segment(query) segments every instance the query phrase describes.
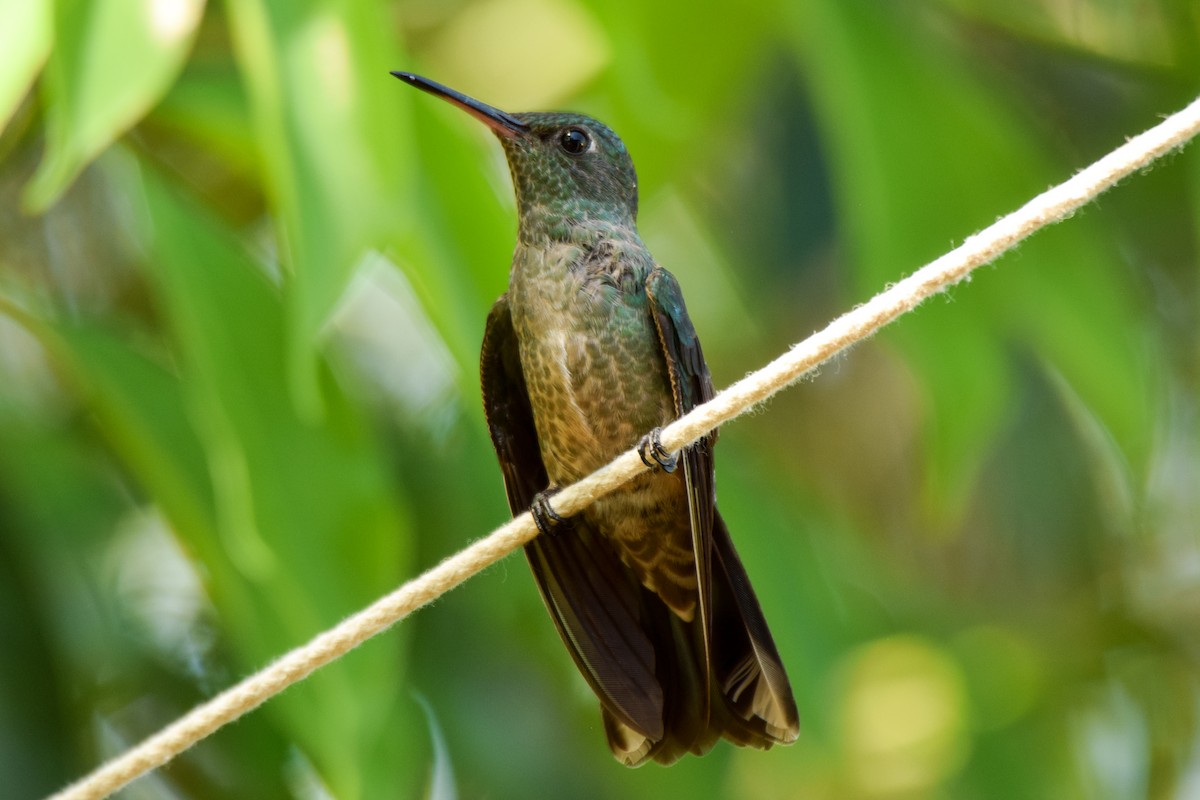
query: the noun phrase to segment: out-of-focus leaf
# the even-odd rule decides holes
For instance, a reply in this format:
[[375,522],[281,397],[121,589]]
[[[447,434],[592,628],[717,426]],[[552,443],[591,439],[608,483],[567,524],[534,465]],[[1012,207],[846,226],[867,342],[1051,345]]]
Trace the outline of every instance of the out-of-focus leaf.
[[52,36],[52,0],[0,0],[0,55],[0,133],[4,130],[11,115],[18,105],[49,53]]
[[173,130],[207,152],[217,154],[233,166],[255,177],[259,165],[255,149],[255,140],[250,122],[250,111],[240,77],[234,69],[195,68],[184,73],[150,115],[149,120]]
[[[628,143],[646,187],[662,186],[679,170],[694,172],[698,160],[706,156],[694,147],[709,138],[695,135],[739,108],[738,95],[744,88],[745,73],[731,65],[754,63],[762,56],[764,37],[778,28],[778,16],[772,4],[745,4],[734,10],[716,3],[706,9],[690,8],[685,12],[669,4],[626,1],[587,3],[605,28],[613,51],[610,83],[617,90],[614,108],[593,108],[593,113],[603,113]],[[687,53],[686,67],[681,68],[682,53]],[[673,45],[664,47],[664,38]],[[704,53],[712,57],[692,57]]]
[[177,376],[117,335],[94,324],[48,318],[28,310],[8,296],[0,294],[0,310],[15,319],[41,342],[84,404],[95,413],[99,427],[139,484],[158,504],[175,529],[195,544],[209,547],[200,554],[209,561],[222,558],[221,550],[204,537],[215,528],[215,508],[205,455],[187,411],[185,395]]
[[103,429],[130,469],[178,530],[192,532],[192,539],[213,528],[215,518],[212,491],[202,446],[188,417],[184,394],[177,377],[115,336],[94,327],[62,322],[44,326],[54,332],[48,343],[67,357],[66,367],[75,378],[89,404],[101,416]]
[[60,733],[79,724],[71,705],[91,687],[74,686],[66,693],[57,678],[70,656],[85,654],[96,664],[104,650],[93,624],[99,611],[93,601],[85,591],[49,591],[72,586],[80,577],[79,565],[92,551],[117,512],[111,496],[96,488],[97,476],[71,448],[79,442],[71,437],[38,435],[6,416],[0,422],[0,474],[4,484],[0,496],[0,609],[0,630],[6,654],[0,661],[0,700],[7,726],[0,762],[0,781],[13,797],[42,797],[73,777],[72,755]]
[[346,287],[355,266],[371,248],[381,248],[403,234],[409,223],[405,211],[412,171],[396,81],[387,73],[396,67],[396,54],[383,6],[363,0],[329,0],[307,3],[250,0],[228,4],[237,53],[250,95],[270,201],[275,210],[283,258],[290,271],[286,291],[289,380],[306,416],[319,414],[320,395],[315,354],[319,332]]
[[[864,295],[939,255],[947,244],[983,227],[1063,175],[1054,171],[1026,125],[969,71],[963,55],[946,48],[913,48],[910,42],[929,33],[897,8],[858,3],[816,2],[795,15],[805,64],[824,120],[841,208],[840,218],[853,251],[857,282]],[[998,271],[980,273],[976,282],[988,291],[954,290],[952,304],[934,301],[887,334],[901,345],[927,386],[929,438],[928,505],[936,523],[953,524],[963,510],[988,445],[1006,416],[1009,376],[1006,335],[1036,345],[1096,413],[1134,463],[1142,464],[1149,440],[1151,397],[1133,323],[1134,309],[1117,259],[1079,221],[1039,236]]]
[[203,11],[204,0],[63,0],[57,5],[55,47],[47,66],[44,83],[47,112],[47,147],[45,157],[25,191],[25,204],[32,210],[43,210],[52,204],[89,161],[132,125],[161,97],[181,68]]
[[1181,73],[1194,72],[1197,61],[1196,6],[1188,0],[1169,0],[1165,2],[1129,3],[1089,2],[1070,11],[1047,3],[1012,3],[1005,0],[939,0],[946,6],[975,21],[1007,29],[1036,41],[1053,42],[1055,47],[1076,48],[1093,56],[1102,56],[1158,69],[1177,67]]
[[[196,654],[183,647],[169,648],[140,631],[129,617],[138,610],[170,618],[179,608],[131,589],[116,569],[119,533],[135,501],[122,481],[114,479],[112,464],[91,432],[98,428],[149,494],[168,487],[158,501],[170,506],[169,487],[182,470],[177,462],[197,453],[193,436],[169,434],[176,420],[185,423],[182,407],[172,407],[181,394],[165,371],[110,332],[77,323],[59,323],[17,312],[15,316],[47,346],[62,374],[79,387],[79,398],[98,414],[50,428],[0,420],[0,470],[4,488],[0,505],[0,542],[9,594],[29,590],[27,609],[7,602],[11,623],[5,633],[27,637],[5,639],[15,657],[3,659],[8,676],[40,666],[41,673],[5,683],[15,694],[5,700],[6,720],[22,720],[23,740],[0,757],[0,781],[15,796],[43,796],[71,780],[122,737],[126,743],[152,732],[203,699],[198,690],[216,685],[217,675],[194,673]],[[170,782],[193,796],[217,796],[233,785],[255,797],[281,796],[283,754],[291,744],[261,715],[222,731],[218,752],[206,741],[172,765]],[[219,775],[205,768],[215,751],[223,754]],[[137,450],[167,445],[167,449],[141,461]],[[133,392],[114,384],[125,377],[140,381]],[[57,746],[44,739],[46,731],[59,731]],[[64,727],[77,735],[61,738]],[[149,567],[162,576],[161,563]],[[0,297],[6,314],[12,308]]]
[[[470,81],[488,102],[505,108],[514,97],[526,104],[511,111],[544,109],[585,84],[608,62],[609,42],[591,15],[576,0],[486,0],[464,6],[433,44],[427,59],[438,69],[438,81],[454,86]],[[505,64],[504,70],[489,69],[488,64]],[[546,64],[556,64],[556,69],[546,69]]]
[[[364,418],[324,373],[320,387],[326,413],[317,424],[300,420],[285,380],[284,314],[277,290],[227,235],[201,211],[182,202],[154,178],[144,182],[155,256],[152,275],[175,334],[188,408],[203,439],[215,497],[216,523],[212,541],[195,543],[206,551],[218,546],[226,556],[208,565],[224,620],[246,666],[256,666],[302,642],[396,584],[409,561],[405,525],[383,463]],[[402,664],[399,639],[394,636],[321,672],[270,705],[338,796],[359,797],[367,787],[419,775],[401,767],[413,764],[410,728],[397,719],[397,676]]]

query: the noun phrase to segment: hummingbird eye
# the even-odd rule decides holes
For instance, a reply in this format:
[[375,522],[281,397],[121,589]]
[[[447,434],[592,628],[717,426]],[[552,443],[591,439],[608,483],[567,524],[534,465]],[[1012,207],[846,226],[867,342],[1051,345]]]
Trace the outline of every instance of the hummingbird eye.
[[559,146],[567,153],[574,156],[580,155],[588,151],[592,144],[591,138],[587,132],[579,128],[570,128],[563,131],[559,137]]

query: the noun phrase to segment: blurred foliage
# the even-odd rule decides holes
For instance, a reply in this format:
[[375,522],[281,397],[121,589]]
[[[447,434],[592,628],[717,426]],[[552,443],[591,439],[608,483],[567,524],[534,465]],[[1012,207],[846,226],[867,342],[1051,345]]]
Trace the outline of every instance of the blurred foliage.
[[[714,4],[581,0],[310,0],[0,0],[0,785],[6,798],[47,794],[500,522],[508,515],[476,395],[476,354],[488,305],[504,288],[516,221],[502,154],[482,125],[390,79],[389,68],[415,69],[510,110],[568,107],[598,115],[622,134],[640,166],[643,238],[683,284],[720,386],[1189,101],[1200,86],[1200,9],[1193,0],[930,0]],[[438,797],[1172,798],[1200,792],[1200,281],[1200,152],[1193,146],[1100,199],[725,432],[719,452],[720,498],[792,676],[805,727],[796,745],[764,754],[726,747],[668,768],[621,769],[606,753],[596,705],[560,644],[520,558],[514,557],[127,789],[125,797]]]

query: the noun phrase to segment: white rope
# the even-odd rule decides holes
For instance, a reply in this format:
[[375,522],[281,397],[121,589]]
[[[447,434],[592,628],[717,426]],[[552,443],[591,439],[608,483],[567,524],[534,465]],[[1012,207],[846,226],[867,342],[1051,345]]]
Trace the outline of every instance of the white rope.
[[[1037,230],[1066,217],[1124,177],[1189,141],[1200,131],[1200,103],[1199,99],[1153,128],[1136,137],[1065,182],[1050,189],[949,252],[847,314],[665,428],[661,438],[667,450],[677,450],[770,397],[839,352],[868,337],[888,323],[1007,251]],[[92,800],[105,797],[166,762],[222,726],[246,714],[282,690],[344,654],[533,539],[537,532],[528,513],[523,514],[361,611],[184,715],[172,724],[55,795],[50,800]],[[553,506],[563,516],[573,515],[646,469],[635,450],[629,450],[601,469],[554,495]]]

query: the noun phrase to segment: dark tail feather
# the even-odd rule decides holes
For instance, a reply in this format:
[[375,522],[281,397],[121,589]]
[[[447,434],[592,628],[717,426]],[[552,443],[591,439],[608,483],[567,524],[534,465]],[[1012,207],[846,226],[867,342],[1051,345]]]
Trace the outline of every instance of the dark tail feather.
[[700,755],[710,750],[722,735],[737,745],[767,749],[777,743],[788,744],[798,737],[798,715],[788,679],[757,600],[719,513],[714,521],[712,571],[712,619],[710,717],[701,719],[704,668],[701,661],[704,651],[699,621],[683,622],[649,591],[643,590],[642,623],[649,639],[655,643],[656,675],[663,690],[663,738],[657,742],[623,724],[607,710],[603,708],[604,727],[614,756],[631,767],[651,759],[668,765],[689,752]]
[[712,576],[713,604],[713,656],[714,694],[719,695],[730,715],[725,724],[724,735],[735,743],[767,749],[776,743],[792,743],[799,734],[798,715],[791,688],[780,657],[744,568],[734,548],[723,520],[717,513],[713,531],[714,554]]
[[706,689],[700,656],[704,651],[699,621],[685,622],[678,617],[652,592],[642,587],[641,626],[655,646],[655,675],[661,690],[662,735],[653,739],[622,723],[614,713],[602,703],[603,723],[612,754],[627,766],[636,767],[652,759],[668,765],[690,751],[698,754],[708,751],[720,736],[720,730],[713,727],[703,700]]

